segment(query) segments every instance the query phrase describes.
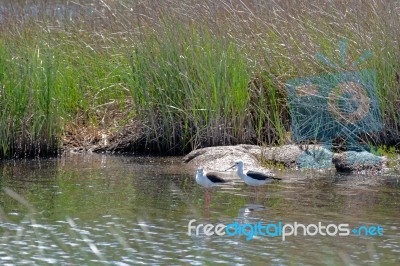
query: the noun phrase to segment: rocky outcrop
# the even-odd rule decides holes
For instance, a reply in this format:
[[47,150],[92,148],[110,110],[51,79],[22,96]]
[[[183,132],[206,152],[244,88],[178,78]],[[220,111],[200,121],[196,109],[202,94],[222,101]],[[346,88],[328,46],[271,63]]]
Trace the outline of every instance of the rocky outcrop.
[[[220,146],[204,148],[193,151],[184,157],[183,161],[194,167],[204,167],[206,170],[219,171],[221,176],[226,177],[225,175],[231,172],[225,172],[226,169],[233,165],[236,160],[241,159],[245,164],[245,168],[272,174],[271,170],[262,166],[263,162],[281,163],[289,167],[295,167],[297,158],[307,149],[304,147],[293,145],[287,145],[279,147],[264,147],[253,145],[237,145],[235,146]],[[310,147],[316,148],[312,144]]]
[[382,157],[374,155],[366,151],[359,152],[353,151],[346,151],[346,152],[335,154],[333,156],[333,162],[337,170],[343,172],[359,172],[368,171],[368,172],[372,171],[374,172],[383,170],[386,166],[387,162],[387,158],[383,156]]
[[379,157],[367,152],[358,152],[350,151],[336,154],[326,149],[319,145],[286,145],[278,147],[263,147],[252,145],[237,145],[235,146],[225,146],[209,147],[193,151],[184,157],[183,161],[195,167],[201,166],[208,170],[219,171],[223,171],[232,166],[237,159],[243,160],[247,169],[269,172],[271,171],[263,167],[262,162],[280,163],[290,168],[296,169],[300,168],[313,169],[332,169],[336,168],[337,171],[379,171],[386,167],[386,157]]
[[252,169],[265,172],[269,172],[269,170],[261,166],[259,158],[261,154],[261,147],[253,145],[237,145],[235,146],[220,146],[204,148],[193,151],[184,157],[183,161],[190,164],[194,167],[203,167],[207,170],[217,171],[221,172],[220,175],[228,174],[232,171],[225,172],[226,169],[233,165],[236,160],[241,159],[245,164],[248,169]]
[[297,158],[296,163],[296,167],[300,169],[321,169],[325,170],[330,169],[334,169],[334,166],[332,160],[334,153],[327,149],[322,147],[315,147],[304,150]]

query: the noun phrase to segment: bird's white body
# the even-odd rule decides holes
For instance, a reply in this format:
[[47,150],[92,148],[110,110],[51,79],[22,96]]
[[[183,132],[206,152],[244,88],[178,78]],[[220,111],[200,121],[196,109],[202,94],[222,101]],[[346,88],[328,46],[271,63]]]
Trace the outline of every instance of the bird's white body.
[[196,174],[196,182],[200,185],[206,188],[210,188],[217,185],[219,183],[215,183],[210,180],[208,176],[207,178],[207,174],[202,168],[198,168]]
[[268,180],[270,179],[262,180],[258,180],[250,178],[247,174],[248,171],[246,170],[242,172],[239,172],[238,170],[238,174],[241,179],[247,184],[251,186],[258,186],[266,184],[272,182],[272,179]]
[[[244,165],[243,161],[239,160],[235,162],[235,165],[237,169],[237,173],[240,178],[247,184],[251,186],[258,186],[266,184],[271,182],[275,179],[262,173],[245,170],[244,169]],[[254,174],[255,175],[260,178],[253,178]]]

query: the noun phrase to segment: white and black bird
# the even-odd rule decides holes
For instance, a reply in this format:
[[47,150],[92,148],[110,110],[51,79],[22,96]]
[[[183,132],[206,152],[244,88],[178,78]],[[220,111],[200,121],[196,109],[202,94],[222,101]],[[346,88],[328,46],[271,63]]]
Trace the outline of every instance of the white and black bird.
[[205,194],[205,198],[206,208],[207,210],[211,201],[211,196],[209,193],[209,189],[212,187],[217,186],[215,185],[226,183],[226,181],[220,177],[215,173],[210,172],[210,173],[205,172],[203,168],[199,167],[197,170],[196,175],[196,182],[200,185],[206,188]]
[[271,182],[275,180],[281,180],[281,178],[279,178],[259,172],[248,170],[244,170],[244,164],[242,160],[237,160],[234,165],[227,169],[226,170],[236,167],[238,176],[247,184],[251,186],[258,186],[266,184]]
[[216,175],[218,174],[210,172],[209,173],[205,172],[203,168],[201,167],[197,169],[196,176],[196,182],[200,185],[206,188],[210,188],[217,185],[222,183],[226,183],[226,181],[222,178]]

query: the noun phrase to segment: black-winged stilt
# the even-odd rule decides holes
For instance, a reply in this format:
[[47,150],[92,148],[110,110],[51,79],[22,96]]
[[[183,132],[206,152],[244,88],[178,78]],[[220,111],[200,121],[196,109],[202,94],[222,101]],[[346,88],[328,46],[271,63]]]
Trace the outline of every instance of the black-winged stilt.
[[208,195],[209,189],[209,188],[213,187],[219,184],[225,183],[226,181],[214,173],[210,172],[209,173],[205,172],[203,168],[199,167],[197,170],[196,175],[196,182],[200,185],[206,188],[206,191],[205,200],[207,207],[211,199],[211,198],[209,194]]
[[236,167],[238,176],[247,184],[251,186],[258,186],[266,184],[271,182],[275,180],[281,180],[281,178],[274,177],[263,173],[249,170],[244,170],[244,164],[242,160],[237,160],[234,165],[227,169],[225,170],[228,170],[234,167]]
[[196,178],[196,182],[200,185],[206,188],[210,188],[219,184],[227,182],[225,180],[218,176],[214,173],[210,172],[209,173],[205,172],[203,168],[202,169],[201,167],[197,169]]

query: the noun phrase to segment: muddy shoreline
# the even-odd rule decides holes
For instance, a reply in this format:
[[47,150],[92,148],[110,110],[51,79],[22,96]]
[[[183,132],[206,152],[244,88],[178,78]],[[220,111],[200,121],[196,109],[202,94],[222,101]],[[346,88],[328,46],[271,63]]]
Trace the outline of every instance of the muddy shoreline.
[[[304,145],[288,144],[281,146],[270,147],[247,144],[241,144],[237,145],[217,146],[195,149],[184,154],[183,162],[193,169],[199,166],[211,169],[218,170],[223,170],[230,166],[236,159],[240,158],[245,160],[247,165],[253,169],[257,169],[263,171],[270,171],[277,166],[289,169],[335,170],[341,172],[373,173],[382,172],[389,170],[389,166],[398,165],[400,159],[389,160],[387,156],[378,156],[366,151],[354,151],[332,152],[324,148],[320,145]],[[79,134],[72,134],[72,132],[68,132],[63,136],[62,151],[70,153],[99,153],[133,155],[177,155],[175,154],[155,154],[148,145],[144,135],[141,131],[141,125],[137,123],[133,123],[124,127],[115,133],[89,128],[80,129]]]

